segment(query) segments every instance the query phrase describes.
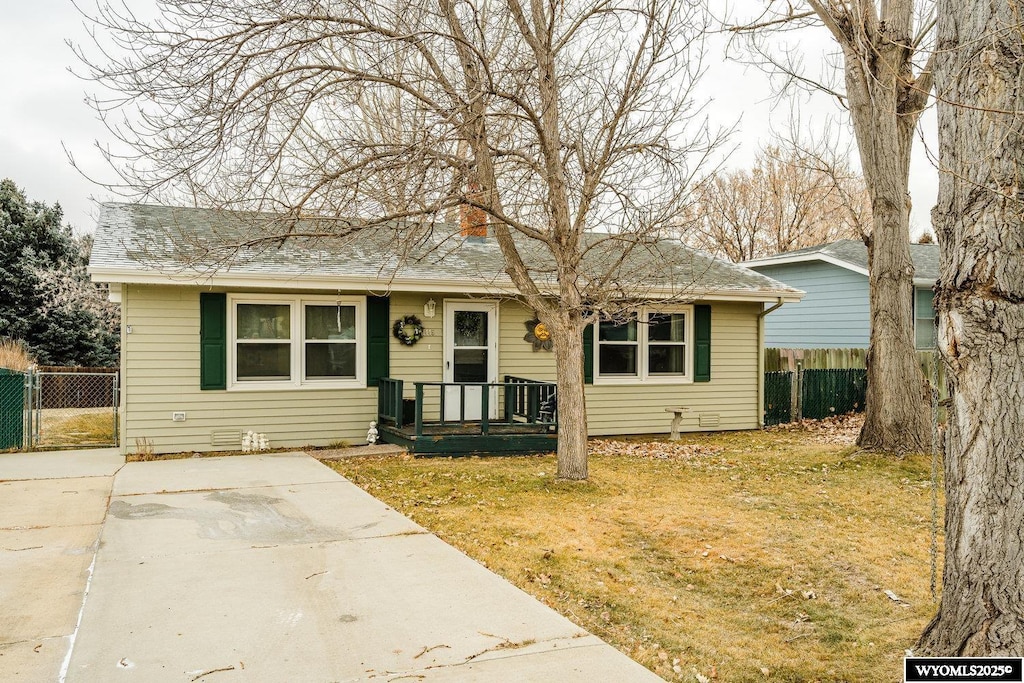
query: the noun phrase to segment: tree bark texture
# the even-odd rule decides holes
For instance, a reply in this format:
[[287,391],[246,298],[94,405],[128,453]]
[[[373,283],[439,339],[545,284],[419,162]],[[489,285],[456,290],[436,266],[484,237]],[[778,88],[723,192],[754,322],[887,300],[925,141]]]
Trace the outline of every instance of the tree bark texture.
[[1021,82],[1024,49],[1018,5],[1004,0],[939,0],[936,90],[939,101],[939,201],[932,214],[942,252],[936,301],[940,349],[948,366],[951,397],[945,466],[946,514],[943,590],[938,614],[924,631],[918,646],[920,654],[1024,657],[1024,216],[1021,170],[1024,164],[1024,86]]
[[571,480],[585,480],[588,476],[587,424],[582,341],[583,327],[581,318],[562,315],[556,324],[548,328],[552,330],[557,371],[557,402],[559,433],[557,448],[557,478]]
[[869,265],[870,342],[867,358],[867,391],[864,425],[857,441],[862,447],[898,453],[930,450],[930,433],[928,392],[916,355],[912,311],[914,270],[909,247],[909,166],[913,135],[923,102],[914,89],[911,61],[912,0],[896,0],[883,4],[884,15],[877,17],[872,3],[864,3],[863,23],[856,23],[848,13],[836,26],[843,49],[847,94],[862,167],[871,200],[873,227],[868,243]]

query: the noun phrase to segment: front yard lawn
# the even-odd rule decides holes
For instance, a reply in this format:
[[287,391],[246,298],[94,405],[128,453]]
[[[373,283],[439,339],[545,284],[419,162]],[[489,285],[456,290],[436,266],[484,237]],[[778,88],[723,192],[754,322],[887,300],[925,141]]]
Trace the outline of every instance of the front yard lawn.
[[331,463],[339,472],[471,556],[670,681],[902,681],[902,658],[935,610],[930,591],[931,491],[930,460],[926,455],[899,459],[861,453],[849,445],[852,432],[828,429],[685,435],[683,441],[593,441],[588,483],[556,482],[554,456],[445,459],[358,459]]

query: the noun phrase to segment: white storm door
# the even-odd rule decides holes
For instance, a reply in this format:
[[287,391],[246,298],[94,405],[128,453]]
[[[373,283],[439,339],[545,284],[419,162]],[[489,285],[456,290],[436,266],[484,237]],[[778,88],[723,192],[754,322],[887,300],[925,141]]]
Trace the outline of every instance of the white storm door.
[[[448,301],[444,302],[444,382],[460,384],[496,382],[498,369],[498,343],[497,304],[493,302]],[[445,420],[458,421],[462,415],[460,405],[463,389],[465,393],[465,421],[481,420],[481,386],[445,386]],[[489,419],[496,419],[498,414],[498,388],[492,387],[489,394]]]

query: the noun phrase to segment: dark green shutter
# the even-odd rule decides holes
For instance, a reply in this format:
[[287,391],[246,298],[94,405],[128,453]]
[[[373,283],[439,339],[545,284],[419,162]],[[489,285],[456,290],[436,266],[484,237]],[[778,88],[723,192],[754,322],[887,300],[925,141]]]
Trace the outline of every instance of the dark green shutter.
[[585,384],[593,384],[594,370],[594,325],[590,324],[585,326],[583,333],[583,350],[584,378]]
[[367,331],[367,387],[377,387],[381,378],[389,377],[389,364],[390,320],[389,297],[368,296],[366,317]]
[[200,293],[200,338],[201,350],[200,389],[205,390],[226,390],[227,368],[227,324],[226,293]]
[[711,305],[694,305],[694,340],[695,344],[694,359],[694,382],[709,382],[711,378]]

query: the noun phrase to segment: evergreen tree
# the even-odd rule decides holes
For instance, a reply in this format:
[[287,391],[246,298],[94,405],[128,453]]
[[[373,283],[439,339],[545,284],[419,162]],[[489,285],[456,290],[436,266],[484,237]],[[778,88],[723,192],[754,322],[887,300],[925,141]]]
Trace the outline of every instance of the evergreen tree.
[[0,181],[0,337],[23,341],[41,365],[61,365],[112,366],[118,362],[118,326],[116,308],[106,301],[105,291],[92,284],[85,270],[91,241],[88,237],[75,239],[69,226],[62,224],[63,214],[59,204],[49,205],[31,200],[8,178]]

